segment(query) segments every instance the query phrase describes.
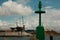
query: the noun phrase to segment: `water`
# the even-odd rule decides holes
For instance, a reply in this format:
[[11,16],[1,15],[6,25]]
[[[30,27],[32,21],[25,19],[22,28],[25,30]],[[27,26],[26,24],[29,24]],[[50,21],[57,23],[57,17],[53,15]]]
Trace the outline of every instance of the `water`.
[[6,37],[7,39],[4,38],[4,37],[0,37],[0,40],[29,40],[31,38],[29,37]]
[[[55,36],[57,35],[53,36],[53,40],[60,40],[60,36]],[[46,35],[45,38],[45,40],[50,40],[49,35]]]
[[[30,40],[30,37],[7,37],[7,39],[6,40],[26,40]],[[60,40],[60,36],[53,36],[53,40]],[[49,37],[49,35],[46,35],[45,38],[45,40],[50,40]],[[0,37],[0,40],[5,40],[4,38],[5,37]]]

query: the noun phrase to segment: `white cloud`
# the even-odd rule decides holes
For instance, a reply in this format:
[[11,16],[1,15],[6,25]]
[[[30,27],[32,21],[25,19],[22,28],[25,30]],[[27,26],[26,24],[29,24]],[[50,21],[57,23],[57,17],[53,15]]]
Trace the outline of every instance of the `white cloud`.
[[15,2],[11,1],[6,1],[8,2],[4,2],[0,8],[0,13],[1,11],[0,15],[10,15],[15,14],[24,15],[28,15],[34,12],[33,11],[31,8],[31,7],[23,5],[24,4],[19,4]]
[[[24,23],[26,30],[29,29],[36,29],[36,28],[38,25],[38,15],[34,16],[28,16],[23,18],[24,19]],[[17,21],[20,27],[21,25],[21,28],[23,24],[22,23],[22,17],[21,19],[16,19],[15,17],[14,21],[15,19],[15,23]]]
[[38,25],[38,15],[34,16],[32,16],[26,17],[24,22],[26,26],[26,29],[36,29],[36,28]]
[[9,23],[8,23],[4,21],[0,20],[0,28],[1,26],[0,30],[4,28],[5,27],[6,28],[7,27]]
[[45,29],[47,29],[47,26],[49,30],[53,30],[58,31],[60,32],[60,10],[58,9],[57,9],[50,7],[45,7],[45,9],[46,13],[44,14],[42,14],[42,22],[44,25]]
[[8,23],[10,22],[0,20],[0,30],[3,30],[10,29],[10,27],[16,27],[16,24],[14,23]]
[[[37,22],[38,18],[38,15],[34,16],[32,16],[26,17],[24,18],[24,22],[26,30],[29,29],[35,29],[38,25],[38,20]],[[16,27],[16,20],[18,22],[18,26],[22,27],[23,26],[22,21],[22,19],[16,19],[15,17],[14,22],[15,23],[11,23],[4,21],[0,20],[0,27],[3,29],[10,29],[10,27]],[[33,20],[33,18],[34,18],[34,19]]]
[[6,15],[6,12],[4,13],[5,10],[0,6],[0,16],[2,16]]

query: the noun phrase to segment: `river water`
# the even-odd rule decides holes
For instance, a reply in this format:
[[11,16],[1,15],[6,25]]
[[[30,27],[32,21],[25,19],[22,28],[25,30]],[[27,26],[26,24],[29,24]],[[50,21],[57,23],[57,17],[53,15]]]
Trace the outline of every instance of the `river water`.
[[[53,38],[53,40],[60,40],[60,36],[58,36],[54,35]],[[46,35],[45,38],[45,40],[50,40],[49,35]]]
[[7,37],[3,38],[5,37],[0,37],[0,40],[29,40],[31,38],[29,37]]
[[[0,40],[30,40],[30,37],[11,37],[3,38],[5,37],[0,37]],[[53,40],[60,40],[60,36],[53,36]],[[49,35],[46,35],[45,38],[45,40],[50,40]]]

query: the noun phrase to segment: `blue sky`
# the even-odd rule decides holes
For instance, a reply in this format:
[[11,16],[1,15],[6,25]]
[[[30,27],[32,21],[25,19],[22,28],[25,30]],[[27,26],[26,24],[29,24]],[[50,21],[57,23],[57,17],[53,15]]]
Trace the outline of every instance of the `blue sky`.
[[[29,6],[34,10],[36,10],[38,8],[37,3],[38,5],[38,1],[36,0],[31,0],[25,5]],[[0,18],[1,20],[9,21],[16,17],[18,18],[22,16],[23,15],[15,15],[11,16],[7,16],[9,17],[5,16],[0,16]],[[5,2],[9,0],[0,0],[0,6]],[[18,3],[17,0],[11,0],[13,1]],[[33,15],[33,14],[32,13],[32,15]],[[9,20],[7,20],[7,19],[8,19]]]
[[[39,15],[33,12],[36,10],[38,10],[38,4],[39,0],[11,0],[13,1],[9,0],[0,0],[0,27],[2,28],[15,27],[16,26],[15,23],[17,21],[19,26],[22,26],[22,21],[21,23],[22,17],[23,15],[24,17],[24,23],[26,27],[26,29],[35,29],[38,25],[39,20],[38,22],[39,18],[38,17]],[[45,14],[42,14],[42,20],[41,18],[42,22],[42,23],[44,26],[45,30],[49,29],[50,30],[54,30],[58,32],[60,32],[59,29],[60,31],[60,4],[59,6],[60,0],[41,0],[42,2],[43,10],[47,11],[46,12]],[[56,27],[57,27],[57,28],[56,29]]]
[[[60,9],[60,5],[58,4],[60,4],[60,0],[41,0],[43,4],[43,6],[52,6],[52,7]],[[30,0],[30,2],[26,5],[29,5],[34,8],[32,9],[35,9],[36,5],[38,2],[38,0]],[[0,0],[0,5],[2,5],[2,3],[7,1],[9,0]],[[14,0],[12,1],[16,1],[18,0]]]
[[42,0],[43,4],[43,5],[48,6],[52,6],[53,8],[60,9],[60,5],[58,4],[60,4],[60,0]]

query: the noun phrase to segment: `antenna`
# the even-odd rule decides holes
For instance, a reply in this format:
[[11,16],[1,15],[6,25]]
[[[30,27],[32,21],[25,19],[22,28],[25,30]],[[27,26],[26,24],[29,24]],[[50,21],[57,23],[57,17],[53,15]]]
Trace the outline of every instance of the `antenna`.
[[25,28],[23,16],[22,15],[22,20],[23,30],[25,30]]
[[16,22],[16,26],[18,27],[18,22]]
[[18,21],[15,17],[14,21],[15,19],[15,23],[18,28],[18,22],[16,21]]
[[24,25],[24,20],[22,15],[22,25]]

